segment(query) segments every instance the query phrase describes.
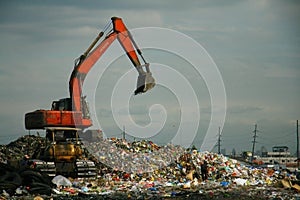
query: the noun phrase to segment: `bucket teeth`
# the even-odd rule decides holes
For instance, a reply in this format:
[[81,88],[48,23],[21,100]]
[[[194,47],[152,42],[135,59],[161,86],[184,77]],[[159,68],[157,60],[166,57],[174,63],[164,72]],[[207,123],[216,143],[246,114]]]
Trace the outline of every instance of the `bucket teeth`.
[[153,77],[151,72],[145,72],[147,73],[140,74],[138,77],[137,84],[137,88],[134,93],[136,95],[140,93],[144,93],[151,89],[155,86],[155,79]]
[[[155,80],[153,77],[151,72],[150,71],[150,64],[148,63],[146,63],[143,65],[136,66],[136,68],[139,74],[137,81],[137,88],[134,93],[136,95],[142,93],[144,93],[151,89],[155,86]],[[145,72],[144,70],[143,68],[145,68]]]

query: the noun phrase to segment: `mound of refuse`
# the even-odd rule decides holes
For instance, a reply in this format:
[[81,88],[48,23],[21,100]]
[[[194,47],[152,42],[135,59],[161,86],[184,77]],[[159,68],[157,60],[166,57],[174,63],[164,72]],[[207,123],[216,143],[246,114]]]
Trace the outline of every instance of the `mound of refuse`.
[[92,155],[101,163],[112,168],[112,169],[128,173],[152,173],[156,170],[159,170],[166,167],[175,162],[177,158],[185,152],[184,148],[182,147],[169,144],[164,146],[159,147],[151,141],[144,141],[146,140],[131,143],[121,139],[111,140],[110,139],[99,142],[85,143],[85,146]]
[[144,140],[131,142],[120,139],[107,139],[102,141],[84,142],[84,146],[88,150],[90,158],[96,162],[98,167],[97,176],[89,179],[64,177],[59,175],[51,179],[37,170],[30,168],[15,169],[9,166],[11,158],[22,157],[26,154],[30,156],[45,142],[43,138],[36,136],[24,136],[9,144],[0,146],[0,153],[1,171],[5,171],[0,176],[0,193],[4,199],[12,199],[16,196],[37,195],[43,195],[50,196],[55,199],[122,199],[126,198],[139,199],[165,199],[169,198],[202,199],[251,199],[255,198],[268,199],[280,198],[285,199],[295,199],[300,191],[300,183],[295,172],[283,169],[276,169],[256,167],[251,166],[217,153],[205,152],[195,149],[186,149],[180,146],[170,144],[159,146],[150,141]]
[[41,145],[45,143],[46,139],[42,137],[33,135],[24,135],[26,136],[19,137],[17,140],[13,141],[6,145],[0,145],[0,163],[5,163],[9,160],[18,160],[22,159],[25,155],[32,155],[38,150]]

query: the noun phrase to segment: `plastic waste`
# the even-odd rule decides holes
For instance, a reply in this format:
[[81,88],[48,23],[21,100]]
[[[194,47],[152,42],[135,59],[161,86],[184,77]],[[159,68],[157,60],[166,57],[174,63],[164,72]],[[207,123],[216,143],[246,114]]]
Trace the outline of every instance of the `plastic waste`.
[[[169,144],[164,146],[159,146],[149,141],[142,141],[130,142],[119,139],[108,139],[101,142],[86,143],[88,150],[92,152],[100,172],[95,180],[79,179],[71,179],[61,176],[57,176],[52,179],[52,183],[64,187],[51,188],[47,185],[46,189],[50,189],[53,195],[61,196],[65,195],[67,199],[71,199],[73,195],[88,197],[90,195],[100,195],[104,198],[114,195],[121,198],[142,199],[146,199],[152,197],[165,197],[182,196],[183,198],[191,194],[210,196],[214,198],[219,196],[229,198],[239,195],[247,195],[253,197],[262,196],[266,199],[294,199],[299,198],[294,194],[300,191],[299,183],[296,174],[283,169],[279,170],[260,168],[253,166],[248,166],[238,161],[216,153],[210,152],[204,152],[197,150],[188,150],[181,147]],[[19,185],[12,189],[5,185],[1,196],[5,197],[5,192],[9,192],[9,194],[24,195],[24,192],[34,191],[34,183],[27,184],[26,187],[21,185],[21,180]],[[11,147],[4,149],[9,153],[22,155],[22,149],[24,145],[29,143],[22,138],[13,143]],[[204,160],[207,161],[208,179],[204,181],[201,175],[201,165]],[[0,178],[4,179],[12,172],[5,165],[1,165],[1,169],[4,173],[0,174]],[[4,151],[0,151],[1,160],[5,160],[5,156]],[[39,141],[39,138],[30,137],[30,140],[34,140]],[[18,177],[17,172],[13,172],[13,177]],[[34,172],[35,178],[39,178],[37,172]],[[27,177],[29,180],[33,178]]]
[[72,186],[72,184],[70,180],[65,177],[61,175],[59,175],[55,176],[52,180],[52,183],[56,184],[59,188],[61,186],[65,186],[67,187]]
[[247,181],[246,179],[238,178],[236,179],[234,179],[234,181],[237,185],[241,185],[242,186],[246,185]]

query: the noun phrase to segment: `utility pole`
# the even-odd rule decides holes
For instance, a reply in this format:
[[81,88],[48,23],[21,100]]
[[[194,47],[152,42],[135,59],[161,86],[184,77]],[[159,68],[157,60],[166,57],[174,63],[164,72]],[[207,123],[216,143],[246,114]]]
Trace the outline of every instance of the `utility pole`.
[[222,153],[221,152],[220,150],[221,142],[221,135],[220,128],[219,126],[218,140],[218,154]]
[[253,139],[254,138],[253,142],[252,153],[251,162],[253,165],[252,161],[253,163],[254,155],[255,146],[257,134],[258,130],[257,132],[257,124],[255,124],[255,130],[253,131],[254,133]]
[[298,129],[299,125],[298,124],[298,119],[296,122],[296,127],[297,141],[297,169],[299,169],[299,134]]
[[125,126],[123,126],[123,131],[122,136],[123,134],[123,140],[125,140]]

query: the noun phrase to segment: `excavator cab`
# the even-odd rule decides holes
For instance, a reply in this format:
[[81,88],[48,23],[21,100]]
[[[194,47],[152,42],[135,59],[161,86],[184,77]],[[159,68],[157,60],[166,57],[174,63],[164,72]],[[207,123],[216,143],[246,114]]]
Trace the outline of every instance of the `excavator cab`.
[[[57,101],[53,101],[52,103],[51,110],[56,111],[72,111],[72,102],[71,98],[62,98],[64,99],[60,99]],[[90,119],[89,109],[88,104],[86,100],[86,96],[82,97],[81,96],[82,113],[82,117],[88,119]]]
[[58,110],[63,111],[72,110],[72,108],[71,99],[69,98],[65,98],[61,99],[57,101],[53,101],[52,103],[51,110]]

